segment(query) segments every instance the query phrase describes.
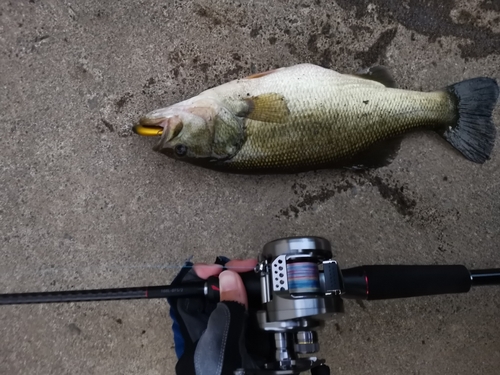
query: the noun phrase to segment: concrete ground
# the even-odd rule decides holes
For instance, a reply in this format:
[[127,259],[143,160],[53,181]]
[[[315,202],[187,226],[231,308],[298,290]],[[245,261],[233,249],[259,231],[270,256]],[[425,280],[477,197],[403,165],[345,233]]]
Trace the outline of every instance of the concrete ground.
[[[12,292],[169,284],[184,259],[211,262],[218,253],[240,258],[255,257],[267,241],[289,235],[319,235],[331,240],[341,267],[378,263],[429,264],[463,264],[471,268],[500,267],[500,153],[498,146],[484,166],[468,162],[434,134],[419,132],[406,137],[396,160],[388,167],[364,173],[329,170],[292,175],[242,176],[214,172],[172,160],[151,150],[154,140],[133,135],[129,128],[142,114],[192,96],[209,87],[270,68],[310,62],[348,73],[377,63],[388,66],[402,89],[431,90],[474,76],[500,77],[500,8],[498,0],[434,0],[238,1],[134,1],[0,0],[0,163],[0,292]],[[500,287],[474,289],[468,294],[379,302],[346,302],[346,314],[328,322],[320,337],[322,352],[335,374],[498,374],[500,366]],[[0,374],[172,374],[175,361],[167,304],[163,300],[0,307]],[[500,124],[498,106],[494,118]]]

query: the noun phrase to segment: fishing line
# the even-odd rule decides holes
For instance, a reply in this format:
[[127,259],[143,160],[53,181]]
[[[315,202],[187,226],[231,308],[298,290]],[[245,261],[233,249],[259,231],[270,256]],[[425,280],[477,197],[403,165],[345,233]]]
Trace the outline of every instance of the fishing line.
[[300,261],[292,261],[287,263],[287,273],[289,289],[291,293],[300,294],[312,294],[319,293],[320,291],[319,271],[316,262],[307,262],[299,260]]

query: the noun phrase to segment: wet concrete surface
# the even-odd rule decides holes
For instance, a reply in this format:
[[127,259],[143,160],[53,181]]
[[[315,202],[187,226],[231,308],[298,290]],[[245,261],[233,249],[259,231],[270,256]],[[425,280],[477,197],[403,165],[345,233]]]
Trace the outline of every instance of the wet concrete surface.
[[[375,64],[387,65],[401,88],[430,91],[477,75],[500,79],[500,10],[497,0],[451,1],[239,1],[127,1],[1,0],[0,5],[0,121],[1,127],[0,234],[0,291],[7,292],[169,284],[183,260],[211,262],[220,253],[234,258],[255,257],[267,241],[290,235],[320,235],[330,240],[342,268],[363,264],[463,264],[470,268],[500,267],[500,154],[497,147],[488,163],[477,165],[467,161],[433,133],[419,132],[406,136],[396,160],[387,167],[362,173],[328,170],[290,175],[251,176],[223,174],[176,161],[151,151],[154,140],[133,135],[129,128],[140,115],[187,98],[203,90],[235,78],[277,67],[309,62],[347,73]],[[497,374],[500,363],[500,288],[479,288],[467,294],[381,302],[346,301],[346,313],[328,322],[320,334],[321,352],[336,374]],[[0,308],[0,374],[172,374],[176,362],[166,302],[157,300],[55,305],[17,306]],[[500,112],[497,105],[495,121],[500,124]]]

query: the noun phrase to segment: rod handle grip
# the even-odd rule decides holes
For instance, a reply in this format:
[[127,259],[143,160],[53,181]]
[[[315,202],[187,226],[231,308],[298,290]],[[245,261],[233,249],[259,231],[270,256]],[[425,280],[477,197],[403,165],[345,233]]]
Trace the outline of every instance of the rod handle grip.
[[368,265],[342,270],[346,298],[360,298],[370,300],[391,299],[453,293],[465,293],[470,290],[472,283],[471,274],[465,266],[457,265]]

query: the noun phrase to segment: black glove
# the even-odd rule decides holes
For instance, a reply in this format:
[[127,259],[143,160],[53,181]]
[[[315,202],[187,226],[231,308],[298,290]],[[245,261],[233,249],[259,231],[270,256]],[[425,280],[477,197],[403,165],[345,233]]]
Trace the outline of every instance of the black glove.
[[230,261],[224,257],[218,257],[214,265],[194,265],[188,262],[174,280],[172,285],[196,281],[200,281],[209,277],[219,275],[219,284],[221,301],[217,303],[208,301],[205,297],[185,298],[167,298],[171,307],[170,314],[173,320],[173,327],[176,353],[179,360],[176,366],[176,373],[180,375],[232,375],[237,368],[255,369],[266,360],[269,350],[269,335],[258,328],[254,308],[248,309],[248,300],[244,286],[238,273],[250,271],[257,264],[255,260],[240,261],[236,260]]

